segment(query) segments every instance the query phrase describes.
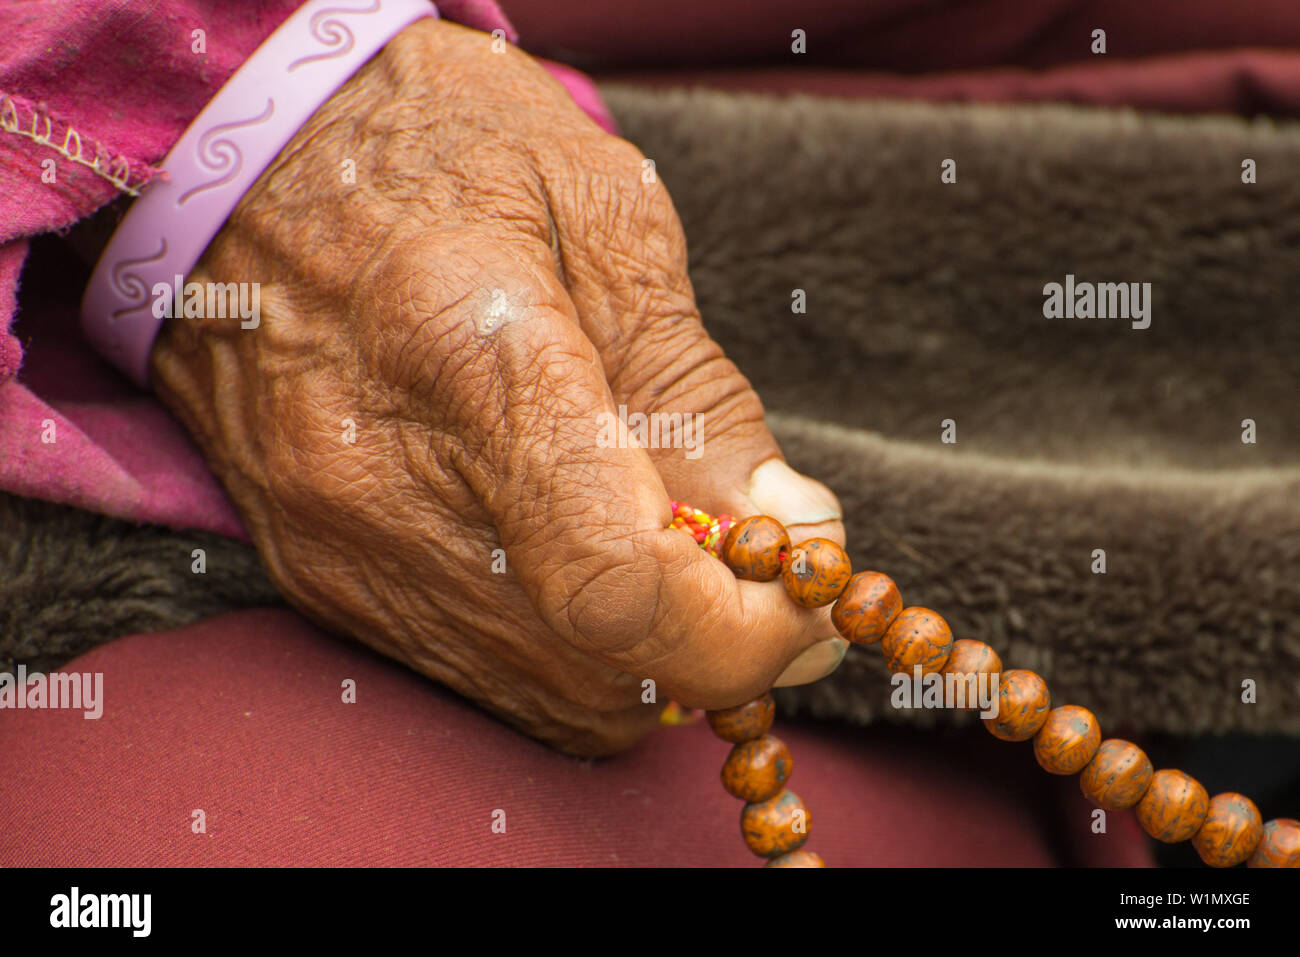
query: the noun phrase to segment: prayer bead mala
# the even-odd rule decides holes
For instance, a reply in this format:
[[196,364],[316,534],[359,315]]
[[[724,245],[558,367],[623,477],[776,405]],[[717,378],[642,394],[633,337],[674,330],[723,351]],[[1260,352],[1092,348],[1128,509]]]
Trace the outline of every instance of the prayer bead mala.
[[[766,583],[780,577],[793,601],[810,608],[833,604],[832,621],[842,636],[859,645],[879,644],[891,671],[912,675],[918,665],[923,675],[1000,676],[997,716],[981,719],[995,738],[1015,742],[1033,740],[1034,757],[1048,773],[1079,776],[1083,794],[1104,810],[1132,809],[1146,833],[1166,844],[1190,840],[1204,862],[1213,867],[1300,867],[1300,821],[1281,818],[1264,823],[1256,805],[1245,795],[1229,791],[1210,798],[1201,783],[1178,769],[1156,770],[1138,745],[1119,739],[1102,740],[1098,720],[1088,709],[1072,704],[1052,708],[1047,683],[1035,672],[1019,669],[1003,672],[999,655],[984,642],[953,638],[945,619],[926,607],[904,607],[899,590],[891,578],[877,571],[853,572],[846,551],[833,541],[817,537],[792,546],[787,530],[773,517],[755,516],[737,521],[674,502],[670,527],[688,531],[705,551],[724,562],[741,579]],[[819,855],[802,848],[809,835],[809,813],[800,798],[786,787],[794,765],[787,745],[769,733],[776,709],[770,693],[746,704],[706,714],[714,734],[734,745],[722,769],[723,788],[742,801],[741,832],[748,847],[771,867],[825,867]]]

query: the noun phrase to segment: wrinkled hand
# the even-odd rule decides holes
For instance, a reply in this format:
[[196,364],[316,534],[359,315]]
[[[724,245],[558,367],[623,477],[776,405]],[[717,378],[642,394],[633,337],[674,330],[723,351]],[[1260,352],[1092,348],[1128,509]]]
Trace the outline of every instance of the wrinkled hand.
[[[169,320],[151,356],[154,385],[196,438],[242,515],[275,582],[293,604],[329,629],[351,635],[475,700],[528,733],[571,753],[593,755],[625,748],[654,725],[659,707],[643,702],[643,680],[653,679],[659,705],[671,697],[696,708],[738,705],[774,684],[813,681],[836,666],[844,653],[824,610],[799,609],[778,584],[741,582],[669,523],[669,495],[716,513],[775,515],[792,526],[792,537],[843,537],[835,496],[784,466],[755,392],[703,330],[687,276],[684,237],[663,185],[645,181],[640,153],[598,129],[540,66],[515,49],[494,53],[490,36],[427,19],[405,30],[316,114],[247,194],[188,280],[261,283],[261,323],[245,330],[237,319]],[[600,439],[621,404],[630,412],[701,413],[700,449],[624,447]]]

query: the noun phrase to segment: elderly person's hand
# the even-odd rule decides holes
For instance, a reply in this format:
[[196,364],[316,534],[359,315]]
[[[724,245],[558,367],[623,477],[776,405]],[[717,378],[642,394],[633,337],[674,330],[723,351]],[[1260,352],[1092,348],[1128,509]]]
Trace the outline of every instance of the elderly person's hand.
[[[669,198],[630,144],[599,131],[544,69],[517,50],[494,51],[491,38],[447,22],[425,19],[401,33],[305,126],[244,198],[188,280],[261,283],[261,326],[243,330],[238,319],[170,320],[152,353],[156,389],[194,434],[241,513],[274,580],[293,605],[329,629],[354,636],[476,701],[528,733],[573,754],[603,754],[628,746],[653,725],[660,707],[646,702],[649,678],[659,706],[671,697],[691,707],[741,704],[774,684],[812,681],[835,668],[845,651],[824,610],[801,609],[777,583],[744,583],[669,524],[669,495],[714,512],[775,514],[799,537],[843,538],[835,496],[784,466],[756,394],[702,328],[686,271],[685,241]],[[702,413],[702,452],[604,441],[621,405],[630,413]]]

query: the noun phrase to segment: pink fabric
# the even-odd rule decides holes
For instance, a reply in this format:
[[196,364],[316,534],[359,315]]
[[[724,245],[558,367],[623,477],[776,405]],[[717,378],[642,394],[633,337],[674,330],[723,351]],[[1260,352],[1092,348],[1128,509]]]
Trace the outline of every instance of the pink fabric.
[[[354,645],[327,638],[288,610],[232,613],[176,632],[120,639],[81,657],[62,670],[103,674],[103,717],[93,721],[71,710],[5,711],[5,735],[24,746],[0,748],[0,862],[0,866],[404,866],[421,865],[608,866],[757,866],[740,837],[740,804],[721,789],[718,772],[729,748],[703,725],[658,729],[625,755],[597,762],[569,759],[506,728],[451,693]],[[1006,744],[985,733],[973,715],[968,727],[953,735],[895,729],[849,730],[776,723],[775,729],[795,755],[791,787],[809,806],[810,844],[832,866],[1150,866],[1152,847],[1128,811],[1109,814],[1107,834],[1091,833],[1091,810],[1073,779],[1042,774],[1027,743]],[[341,701],[344,680],[355,681],[355,705]],[[206,832],[192,832],[193,811],[204,811]],[[504,811],[505,834],[491,830],[496,810]]]
[[[30,237],[68,227],[127,190],[139,189],[158,173],[156,165],[203,106],[256,47],[302,0],[263,0],[235,5],[219,0],[171,0],[143,14],[138,4],[117,0],[78,3],[22,0],[0,7],[0,118],[8,128],[0,128],[0,489],[122,517],[245,537],[241,522],[186,434],[151,395],[135,390],[85,347],[66,299],[66,276],[47,295],[22,297],[37,310],[15,335],[18,283]],[[493,0],[445,0],[437,6],[444,17],[484,31],[501,30],[512,43],[518,35]],[[613,133],[614,125],[591,81],[570,67],[548,63],[549,69],[597,123]],[[193,54],[191,37],[197,28],[206,31],[206,53]],[[42,163],[53,159],[55,182],[42,182]]]

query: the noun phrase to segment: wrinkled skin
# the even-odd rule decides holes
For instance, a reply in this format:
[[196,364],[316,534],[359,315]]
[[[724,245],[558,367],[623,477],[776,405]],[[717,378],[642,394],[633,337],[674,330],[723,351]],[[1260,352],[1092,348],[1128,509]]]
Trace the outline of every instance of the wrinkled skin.
[[[741,583],[679,531],[668,530],[670,494],[703,508],[743,515],[760,511],[747,492],[752,469],[779,456],[756,394],[702,328],[687,275],[684,237],[663,185],[644,181],[642,157],[629,143],[598,130],[542,68],[516,49],[494,52],[489,36],[427,19],[405,30],[326,104],[258,180],[188,278],[200,282],[261,282],[261,325],[246,331],[235,318],[167,322],[151,357],[154,387],[194,435],[241,513],[276,584],[297,608],[332,631],[348,634],[458,691],[536,738],[573,754],[598,755],[624,749],[647,731],[670,696],[695,708],[731,706],[763,692],[807,649],[800,681],[833,668],[843,653],[825,612],[798,609],[777,584]],[[703,454],[691,460],[682,449],[601,448],[599,415],[621,404],[633,411],[703,412]],[[794,533],[843,538],[834,496],[807,480],[826,512]],[[655,680],[658,705],[643,703],[643,680]],[[347,159],[355,161],[356,183],[341,175]],[[505,572],[493,572],[495,549],[503,549]]]

